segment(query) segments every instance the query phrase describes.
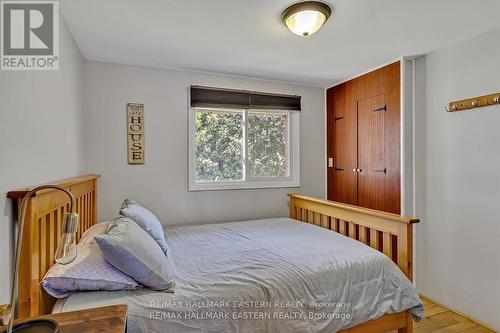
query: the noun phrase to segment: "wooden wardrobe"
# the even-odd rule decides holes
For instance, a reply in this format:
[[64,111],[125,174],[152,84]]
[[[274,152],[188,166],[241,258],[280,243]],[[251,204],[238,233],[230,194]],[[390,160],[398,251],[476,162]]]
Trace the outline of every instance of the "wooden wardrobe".
[[327,192],[329,200],[400,214],[401,210],[401,139],[401,66],[399,61],[333,87],[327,90],[327,151],[328,155],[327,176]]

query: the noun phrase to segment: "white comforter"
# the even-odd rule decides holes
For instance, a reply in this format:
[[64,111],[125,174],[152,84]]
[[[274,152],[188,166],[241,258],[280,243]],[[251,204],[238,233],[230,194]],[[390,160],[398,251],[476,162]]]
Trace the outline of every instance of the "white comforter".
[[395,264],[383,254],[347,237],[316,226],[285,218],[241,222],[175,227],[165,227],[169,258],[174,268],[176,283],[174,294],[157,292],[146,289],[126,292],[80,292],[72,295],[56,306],[61,312],[111,304],[128,303],[128,332],[335,332],[379,317],[385,314],[410,309],[416,320],[423,316],[423,308],[414,287]]

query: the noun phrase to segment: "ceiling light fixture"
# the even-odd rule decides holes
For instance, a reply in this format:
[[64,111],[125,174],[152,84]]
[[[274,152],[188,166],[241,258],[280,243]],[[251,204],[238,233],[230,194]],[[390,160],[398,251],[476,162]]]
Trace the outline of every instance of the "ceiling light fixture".
[[281,17],[286,26],[295,34],[301,36],[308,36],[318,31],[331,15],[331,9],[327,4],[316,1],[306,1],[304,2],[296,3],[285,9],[282,13]]

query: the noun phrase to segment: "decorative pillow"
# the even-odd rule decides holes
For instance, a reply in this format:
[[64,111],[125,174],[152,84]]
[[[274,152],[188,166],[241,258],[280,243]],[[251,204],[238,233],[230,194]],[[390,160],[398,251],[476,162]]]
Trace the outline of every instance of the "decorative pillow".
[[107,221],[108,222],[101,222],[94,225],[85,231],[83,235],[82,235],[80,239],[79,244],[84,244],[95,243],[94,240],[94,236],[102,234],[106,232],[106,230],[111,222]]
[[119,217],[111,223],[106,234],[95,236],[95,240],[100,247],[106,260],[122,272],[130,276],[143,285],[151,289],[158,290],[170,290],[174,284],[173,276],[169,268],[169,263],[165,254],[155,241],[150,236],[150,235],[129,218],[123,217]]
[[131,219],[135,222],[155,240],[158,244],[162,250],[165,254],[167,250],[165,239],[164,232],[161,224],[157,217],[149,210],[139,204],[133,200],[127,198],[122,204],[120,214]]
[[64,265],[56,264],[49,269],[42,281],[43,288],[52,296],[58,298],[64,298],[77,291],[87,291],[106,290],[110,291],[117,290],[131,290],[135,289],[139,286],[137,282],[114,267],[105,260],[97,244],[93,243],[89,244],[77,244],[77,258],[72,263]]

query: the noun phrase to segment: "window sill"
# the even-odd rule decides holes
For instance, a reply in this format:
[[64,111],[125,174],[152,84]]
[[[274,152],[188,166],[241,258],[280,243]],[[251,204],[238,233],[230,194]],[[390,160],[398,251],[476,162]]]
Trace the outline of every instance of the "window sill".
[[300,187],[300,182],[293,180],[281,180],[277,181],[265,181],[243,182],[229,182],[207,183],[189,183],[189,192],[200,191],[232,190],[251,189],[285,188]]

